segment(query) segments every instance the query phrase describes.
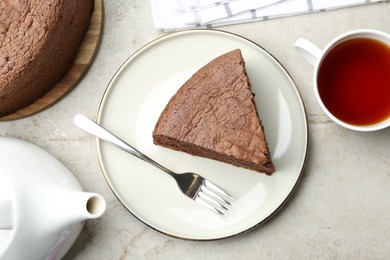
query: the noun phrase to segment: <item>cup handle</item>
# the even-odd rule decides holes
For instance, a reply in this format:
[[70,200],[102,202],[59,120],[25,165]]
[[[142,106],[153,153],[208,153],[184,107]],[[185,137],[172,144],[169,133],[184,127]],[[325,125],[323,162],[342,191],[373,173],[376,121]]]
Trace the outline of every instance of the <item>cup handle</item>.
[[295,48],[299,54],[305,58],[311,65],[315,66],[316,62],[321,58],[322,54],[323,53],[321,49],[314,44],[308,40],[304,38],[298,38],[295,43]]

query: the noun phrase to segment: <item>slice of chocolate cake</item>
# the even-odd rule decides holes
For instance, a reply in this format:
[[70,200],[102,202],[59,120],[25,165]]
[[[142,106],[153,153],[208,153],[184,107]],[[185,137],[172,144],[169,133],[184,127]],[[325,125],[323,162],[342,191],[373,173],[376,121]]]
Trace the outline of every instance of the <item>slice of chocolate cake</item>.
[[254,100],[254,95],[251,90],[249,80],[245,68],[245,64],[240,50],[236,49],[214,59],[195,73],[177,92],[171,99],[159,117],[153,132],[153,139],[155,144],[181,151],[194,155],[212,159],[264,173],[271,175],[275,170],[265,137],[262,124],[259,118]]

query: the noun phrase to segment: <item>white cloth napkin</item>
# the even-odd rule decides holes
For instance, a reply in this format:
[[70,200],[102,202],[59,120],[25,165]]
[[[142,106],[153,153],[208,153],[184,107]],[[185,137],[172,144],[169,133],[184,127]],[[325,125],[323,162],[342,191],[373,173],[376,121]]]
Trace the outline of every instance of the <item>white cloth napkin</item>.
[[152,14],[156,28],[166,31],[170,31],[189,28],[205,27],[209,28],[232,24],[264,20],[280,17],[295,15],[312,12],[317,12],[356,5],[367,4],[390,1],[388,0],[151,0]]

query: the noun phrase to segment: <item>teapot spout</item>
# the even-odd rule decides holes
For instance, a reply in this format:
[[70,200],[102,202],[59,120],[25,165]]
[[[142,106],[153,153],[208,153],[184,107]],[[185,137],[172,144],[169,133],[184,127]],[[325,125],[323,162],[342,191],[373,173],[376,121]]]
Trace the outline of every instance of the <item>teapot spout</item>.
[[100,195],[96,193],[88,192],[77,192],[76,199],[77,201],[74,203],[73,207],[74,205],[78,205],[81,207],[78,211],[77,217],[76,221],[82,222],[82,221],[90,219],[95,219],[100,217],[105,212],[106,208],[106,203],[103,197]]
[[106,203],[104,199],[101,195],[94,193],[88,193],[88,195],[89,195],[86,203],[86,207],[87,211],[89,214],[89,218],[92,219],[98,218],[105,212],[106,208]]
[[[57,229],[62,229],[68,226],[83,222],[87,220],[99,218],[101,216],[102,216],[106,209],[106,203],[103,197],[99,194],[91,192],[78,191],[66,191],[58,194],[51,204],[51,208],[46,208],[50,211],[50,215],[52,218],[52,225],[47,224],[47,228],[52,230]],[[44,215],[49,216],[49,213]]]

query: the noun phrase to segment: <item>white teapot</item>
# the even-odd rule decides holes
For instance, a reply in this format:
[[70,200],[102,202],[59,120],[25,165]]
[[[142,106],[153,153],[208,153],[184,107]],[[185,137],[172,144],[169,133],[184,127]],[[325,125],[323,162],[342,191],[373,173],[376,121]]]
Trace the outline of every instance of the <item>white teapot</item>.
[[98,218],[104,213],[106,206],[105,201],[101,195],[95,193],[83,192],[79,183],[66,167],[50,154],[36,146],[18,139],[0,136],[0,258],[9,260],[16,259],[61,259],[73,244],[82,229],[85,220]]

